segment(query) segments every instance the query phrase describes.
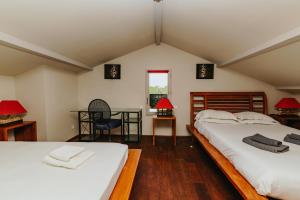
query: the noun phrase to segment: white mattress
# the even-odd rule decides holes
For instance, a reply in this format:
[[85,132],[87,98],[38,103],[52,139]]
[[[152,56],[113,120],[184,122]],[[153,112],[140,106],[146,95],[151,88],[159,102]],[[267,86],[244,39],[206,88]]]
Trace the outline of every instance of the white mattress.
[[242,142],[242,138],[248,136],[258,133],[271,138],[283,141],[283,139],[286,134],[293,133],[300,134],[300,130],[293,129],[279,124],[273,125],[243,124],[217,124],[204,122],[200,123],[197,121],[194,126],[208,139],[210,143],[218,149],[253,186],[259,194],[281,199],[300,200],[300,146],[294,144],[283,142],[283,144],[290,146],[290,150],[287,152],[279,154],[261,150],[246,144]]
[[94,151],[95,155],[91,158],[79,168],[75,170],[49,166],[42,162],[43,157],[52,150],[65,144],[56,142],[0,142],[0,199],[11,200],[63,200],[104,200],[109,199],[111,193],[116,183],[128,156],[128,146],[114,143],[67,143],[74,145],[83,146],[87,149]]

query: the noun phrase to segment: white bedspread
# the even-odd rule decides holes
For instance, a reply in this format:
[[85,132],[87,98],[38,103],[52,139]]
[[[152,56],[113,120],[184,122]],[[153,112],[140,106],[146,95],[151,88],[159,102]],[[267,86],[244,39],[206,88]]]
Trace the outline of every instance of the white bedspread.
[[76,170],[71,170],[63,168],[50,166],[42,162],[43,157],[56,148],[64,145],[67,143],[49,142],[0,142],[0,199],[7,200],[68,200],[108,200],[118,178],[127,159],[128,153],[128,147],[124,145],[112,143],[69,143],[67,144],[82,146],[89,150],[96,152],[94,156]]
[[291,133],[300,134],[300,131],[289,127],[278,124],[274,125],[244,124],[219,124],[203,122],[202,123],[196,122],[195,126],[209,141],[213,145],[226,157],[232,162],[235,167],[254,187],[259,194],[281,199],[300,200],[300,146],[294,144],[283,142],[283,144],[291,146],[289,152],[278,154],[269,152],[258,149],[242,142],[242,138],[248,136],[258,133],[268,137],[282,141],[285,135]]

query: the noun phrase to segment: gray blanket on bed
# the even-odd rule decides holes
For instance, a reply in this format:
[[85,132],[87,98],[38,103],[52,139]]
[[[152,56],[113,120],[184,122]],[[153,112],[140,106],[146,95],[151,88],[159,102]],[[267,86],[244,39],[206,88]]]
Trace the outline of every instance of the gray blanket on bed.
[[300,140],[300,135],[292,133],[287,135],[289,136],[289,137],[296,140]]
[[282,142],[277,140],[272,139],[264,136],[260,134],[256,134],[252,136],[251,135],[251,139],[257,142],[262,143],[267,145],[276,146],[278,147],[282,145]]
[[295,144],[300,145],[300,140],[296,139],[295,140],[292,136],[291,138],[291,134],[289,134],[285,136],[284,141],[287,142]]
[[242,141],[252,146],[260,149],[263,150],[275,153],[281,153],[285,152],[289,150],[289,146],[283,145],[277,146],[267,145],[256,141],[251,138],[254,136],[250,136],[248,137],[244,137]]

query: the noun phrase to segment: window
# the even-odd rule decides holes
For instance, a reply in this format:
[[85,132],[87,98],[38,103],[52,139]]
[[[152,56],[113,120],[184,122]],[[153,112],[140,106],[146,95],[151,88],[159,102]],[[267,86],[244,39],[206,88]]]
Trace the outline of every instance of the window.
[[160,98],[165,97],[170,98],[170,74],[169,70],[148,70],[147,72],[146,97],[147,106],[147,110],[149,114],[153,114],[157,112],[155,106],[157,102]]

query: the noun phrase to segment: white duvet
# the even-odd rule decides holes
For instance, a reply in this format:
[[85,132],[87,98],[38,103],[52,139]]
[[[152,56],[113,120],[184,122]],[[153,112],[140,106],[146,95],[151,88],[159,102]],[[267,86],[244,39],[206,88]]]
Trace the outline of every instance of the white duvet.
[[112,143],[69,143],[67,144],[82,146],[86,149],[95,152],[95,155],[88,160],[76,170],[72,170],[59,167],[50,166],[42,162],[43,158],[51,151],[66,144],[62,142],[0,142],[0,199],[3,200],[77,200],[104,200],[109,199],[111,193],[118,179],[120,173],[127,159],[128,153],[128,147],[124,145]]
[[281,199],[298,200],[300,199],[300,146],[294,144],[283,142],[283,144],[287,145],[291,148],[288,152],[277,154],[255,148],[242,142],[242,138],[248,136],[258,133],[268,137],[282,141],[285,135],[291,133],[300,134],[300,130],[287,127],[279,124],[273,125],[245,124],[220,124],[196,121],[195,126],[209,141],[213,145],[226,157],[230,160],[238,171],[251,183],[259,194]]

